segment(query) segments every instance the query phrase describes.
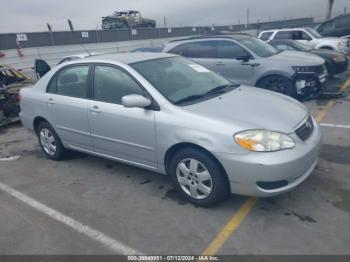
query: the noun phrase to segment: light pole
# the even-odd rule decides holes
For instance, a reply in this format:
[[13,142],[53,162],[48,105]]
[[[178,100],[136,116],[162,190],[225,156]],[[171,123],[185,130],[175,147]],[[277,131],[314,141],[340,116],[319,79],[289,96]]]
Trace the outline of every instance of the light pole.
[[327,10],[327,14],[326,19],[330,19],[332,15],[332,11],[334,3],[334,0],[328,0]]

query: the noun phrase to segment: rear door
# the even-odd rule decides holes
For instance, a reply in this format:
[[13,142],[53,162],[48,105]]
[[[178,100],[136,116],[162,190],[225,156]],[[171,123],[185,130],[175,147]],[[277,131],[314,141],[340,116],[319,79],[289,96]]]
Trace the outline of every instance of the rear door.
[[67,143],[73,147],[86,150],[91,150],[92,146],[90,132],[87,110],[88,100],[87,101],[90,66],[87,64],[77,64],[62,68],[51,80],[48,86],[46,95],[45,95],[47,111],[49,118],[49,122],[53,126],[63,142]]
[[213,62],[215,47],[215,45],[213,41],[194,41],[194,42],[182,44],[176,47],[169,51],[171,53],[177,54],[188,58],[208,68],[213,71],[217,70],[216,69],[215,65]]
[[148,95],[137,81],[128,73],[123,69],[115,66],[104,64],[97,65],[94,68],[92,98],[89,102],[88,109],[89,120],[91,127],[91,134],[95,152],[129,162],[135,163],[150,168],[154,168],[156,160],[155,151],[156,144],[155,135],[155,111],[141,108],[126,108],[121,103],[122,96],[133,94]]

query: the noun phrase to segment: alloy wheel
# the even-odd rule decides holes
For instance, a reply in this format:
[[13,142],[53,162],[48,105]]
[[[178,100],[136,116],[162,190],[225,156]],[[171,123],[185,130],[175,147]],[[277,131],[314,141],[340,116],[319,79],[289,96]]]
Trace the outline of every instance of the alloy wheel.
[[213,186],[212,178],[210,173],[203,163],[195,159],[189,158],[180,161],[177,166],[176,173],[177,180],[183,191],[188,195],[193,198],[198,199],[204,199],[208,197],[212,192]]
[[40,139],[40,144],[41,142],[42,147],[47,154],[51,156],[55,155],[56,151],[56,141],[54,136],[50,130],[46,128],[42,128],[40,131],[39,135]]

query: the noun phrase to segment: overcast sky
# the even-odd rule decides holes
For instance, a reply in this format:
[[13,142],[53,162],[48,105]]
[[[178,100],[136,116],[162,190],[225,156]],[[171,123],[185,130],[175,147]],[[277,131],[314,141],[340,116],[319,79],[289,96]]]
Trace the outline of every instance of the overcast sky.
[[[45,31],[47,21],[53,25],[53,30],[68,30],[67,19],[71,19],[76,29],[87,29],[100,28],[101,21],[101,17],[108,15],[117,10],[136,10],[141,11],[144,17],[156,19],[158,24],[163,24],[163,17],[165,16],[167,20],[168,26],[180,26],[187,25],[191,26],[206,25],[216,25],[237,24],[240,20],[243,24],[246,19],[246,11],[249,7],[250,13],[251,21],[262,20],[275,20],[283,18],[294,18],[310,16],[316,16],[320,18],[325,16],[327,0],[123,0],[12,0],[8,0],[2,3],[0,9],[0,33],[11,32]],[[349,13],[350,11],[350,0],[335,0],[334,10],[334,14],[340,14],[346,6]]]

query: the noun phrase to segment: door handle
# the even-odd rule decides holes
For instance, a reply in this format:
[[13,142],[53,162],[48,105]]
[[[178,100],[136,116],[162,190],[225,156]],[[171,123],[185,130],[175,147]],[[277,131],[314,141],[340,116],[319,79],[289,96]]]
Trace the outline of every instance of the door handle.
[[256,67],[261,65],[258,63],[253,63],[245,62],[247,63],[242,63],[242,65],[248,65],[246,66]]
[[54,101],[53,98],[49,98],[47,102],[47,104],[52,105],[56,103]]
[[89,111],[96,113],[101,113],[102,112],[98,106],[94,106],[88,109],[91,110]]
[[221,65],[225,65],[225,63],[223,62],[217,62],[216,65],[220,66]]

